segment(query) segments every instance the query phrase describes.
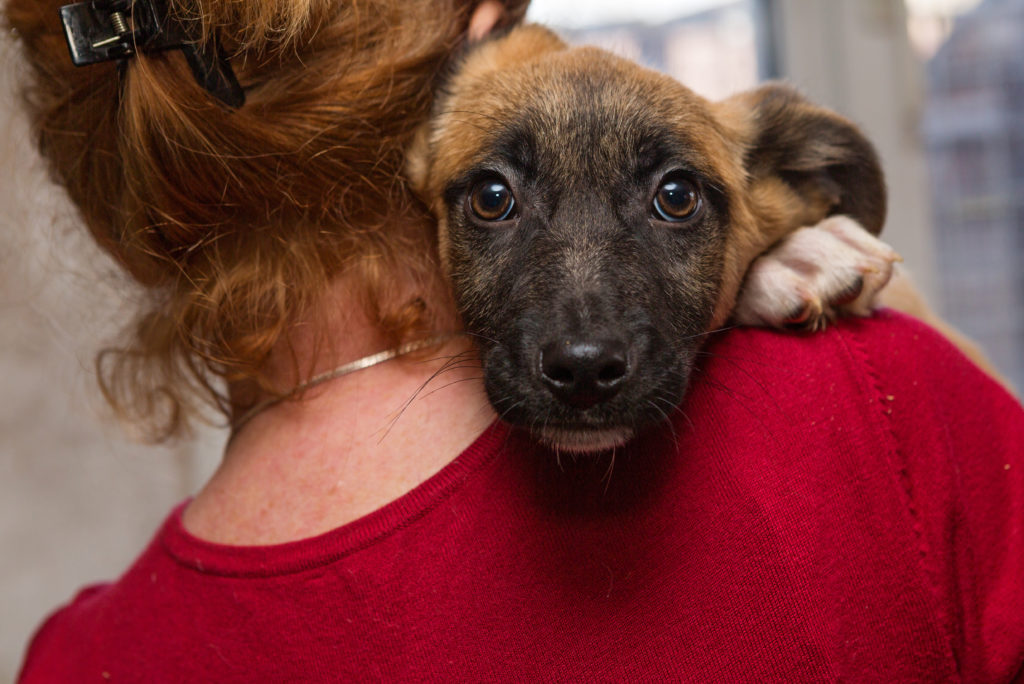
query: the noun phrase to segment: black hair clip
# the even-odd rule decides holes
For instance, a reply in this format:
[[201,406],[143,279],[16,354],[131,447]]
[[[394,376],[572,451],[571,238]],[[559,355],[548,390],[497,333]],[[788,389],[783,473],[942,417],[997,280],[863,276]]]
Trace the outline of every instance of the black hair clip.
[[179,19],[169,16],[164,0],[94,0],[62,6],[60,12],[72,61],[77,67],[112,60],[122,60],[133,56],[137,51],[156,52],[174,49],[182,50],[195,77],[202,87],[227,106],[237,108],[244,104],[245,95],[214,37],[202,45],[191,28]]

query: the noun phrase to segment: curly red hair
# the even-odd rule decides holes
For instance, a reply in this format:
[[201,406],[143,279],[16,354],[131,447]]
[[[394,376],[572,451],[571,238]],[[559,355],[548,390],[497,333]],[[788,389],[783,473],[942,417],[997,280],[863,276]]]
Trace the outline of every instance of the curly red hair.
[[[473,4],[468,0],[261,0],[174,0],[171,10],[199,18],[204,31],[217,34],[246,93],[246,105],[228,111],[198,85],[180,52],[140,55],[127,61],[121,74],[113,62],[78,69],[70,63],[57,8],[67,0],[6,0],[4,11],[32,68],[25,92],[40,146],[57,181],[65,187],[94,238],[143,286],[147,295],[130,342],[99,357],[101,385],[114,408],[158,441],[181,433],[204,400],[231,414],[225,383],[254,383],[265,391],[279,392],[263,374],[268,356],[304,312],[310,311],[333,275],[351,274],[366,313],[393,344],[429,332],[447,315],[436,257],[433,222],[401,176],[404,151],[414,131],[427,115],[438,73],[463,36]],[[525,0],[512,1],[508,19],[517,22],[525,11]]]

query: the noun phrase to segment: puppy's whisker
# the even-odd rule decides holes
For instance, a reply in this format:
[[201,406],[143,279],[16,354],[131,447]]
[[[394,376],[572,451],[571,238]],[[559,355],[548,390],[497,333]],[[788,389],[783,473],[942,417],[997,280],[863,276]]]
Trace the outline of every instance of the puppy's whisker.
[[707,337],[728,331],[737,328],[738,326],[733,325],[731,326],[726,326],[703,332],[691,335],[681,338],[681,341],[686,341],[703,337]]
[[425,380],[402,405],[398,410],[395,416],[389,421],[387,426],[377,443],[383,442],[408,408],[419,396],[430,383],[445,372],[452,369],[462,362],[467,360],[467,352],[461,352],[453,355],[436,357],[436,360],[446,359],[444,363]]
[[608,468],[602,478],[602,482],[604,483],[604,495],[607,495],[610,485],[616,459],[617,447],[612,447]]
[[[653,400],[648,400],[647,404],[661,416],[660,422],[666,423],[672,435],[672,442],[678,445],[679,437],[669,413],[664,410]],[[666,400],[662,400],[666,403],[672,404]],[[675,408],[673,405],[673,411]]]
[[467,368],[479,369],[483,369],[483,364],[479,359],[471,357],[466,357],[464,358],[452,358],[448,360],[443,368],[439,370],[438,374],[444,373]]
[[482,339],[497,345],[501,343],[499,341],[491,337],[478,333],[470,331],[465,331],[464,334],[469,337],[473,337]]
[[457,384],[467,382],[478,382],[482,381],[484,377],[482,374],[478,376],[474,376],[456,379],[431,390],[422,396],[424,398],[429,397],[435,393]]
[[[507,414],[519,406],[524,403],[524,399],[514,403],[506,409],[499,415],[499,419],[504,420]],[[508,400],[510,398],[504,397],[499,401],[494,403],[501,403]]]
[[[773,394],[762,382],[757,376],[753,374],[741,365],[741,362],[757,363],[753,360],[744,358],[734,357],[707,352],[703,352],[703,355],[719,359],[729,364],[742,373],[756,385],[762,391],[763,397],[772,403],[781,415],[785,413],[776,400]],[[775,365],[764,361],[761,365],[776,367]],[[749,400],[753,402],[753,397],[744,397]]]
[[686,420],[689,426],[691,431],[696,431],[696,427],[692,420],[686,412],[680,407],[678,407],[679,414]]

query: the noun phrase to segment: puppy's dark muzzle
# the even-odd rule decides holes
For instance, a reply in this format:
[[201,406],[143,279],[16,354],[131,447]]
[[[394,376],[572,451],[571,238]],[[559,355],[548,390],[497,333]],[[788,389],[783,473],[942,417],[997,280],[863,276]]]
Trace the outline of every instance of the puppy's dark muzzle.
[[550,342],[542,346],[539,355],[539,370],[542,383],[560,401],[575,408],[584,409],[609,400],[617,394],[626,383],[632,372],[628,345],[623,340],[611,338],[599,339],[563,339]]

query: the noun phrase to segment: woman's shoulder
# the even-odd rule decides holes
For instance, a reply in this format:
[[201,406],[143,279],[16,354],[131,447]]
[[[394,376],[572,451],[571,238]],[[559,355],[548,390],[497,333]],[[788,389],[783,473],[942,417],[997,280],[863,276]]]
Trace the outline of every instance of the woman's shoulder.
[[1021,408],[1019,402],[996,381],[978,367],[949,340],[928,325],[910,316],[893,310],[883,309],[868,318],[843,318],[821,333],[794,333],[758,328],[736,328],[714,340],[706,350],[710,359],[742,359],[742,363],[718,364],[714,372],[726,375],[748,375],[752,383],[786,374],[794,381],[784,386],[773,386],[773,392],[804,394],[808,383],[827,383],[844,392],[858,391],[888,404],[911,403],[926,399],[943,413],[963,410],[974,411],[988,405],[1015,420]]
[[[788,435],[805,446],[812,443],[816,428],[822,428],[822,439],[837,431],[864,442],[864,449],[891,451],[904,464],[922,461],[934,467],[937,460],[981,458],[982,452],[1024,450],[1024,410],[1018,400],[937,331],[908,315],[883,309],[868,318],[844,318],[823,332],[802,334],[750,328],[736,328],[713,340],[708,346],[686,404],[709,407],[735,425],[753,424],[752,433],[767,428],[776,437]],[[846,446],[852,450],[859,443],[852,441]]]
[[190,568],[170,553],[167,546],[180,529],[181,504],[171,511],[148,545],[125,572],[115,581],[88,586],[80,590],[70,601],[53,612],[36,631],[27,649],[18,682],[81,681],[85,676],[101,680],[115,678],[125,672],[156,672],[182,655],[176,644],[189,642],[189,631],[181,620],[203,610],[204,596],[191,591],[196,585],[189,580]]

